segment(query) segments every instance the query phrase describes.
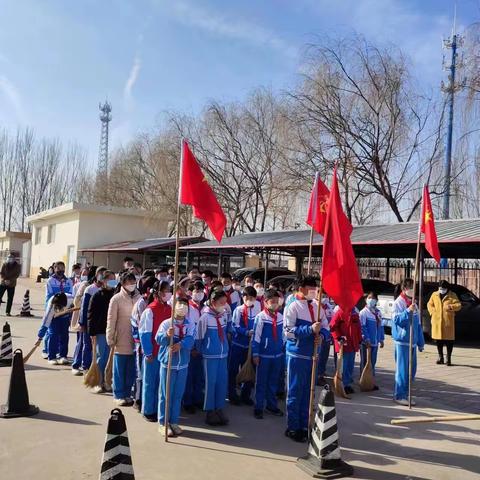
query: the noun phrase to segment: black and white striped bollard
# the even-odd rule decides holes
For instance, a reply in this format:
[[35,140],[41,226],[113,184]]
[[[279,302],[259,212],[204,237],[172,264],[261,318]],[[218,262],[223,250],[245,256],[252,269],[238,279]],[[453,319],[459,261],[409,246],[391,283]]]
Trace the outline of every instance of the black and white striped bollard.
[[11,366],[13,357],[13,352],[11,336],[11,331],[10,326],[7,321],[3,327],[3,330],[0,345],[0,366]]

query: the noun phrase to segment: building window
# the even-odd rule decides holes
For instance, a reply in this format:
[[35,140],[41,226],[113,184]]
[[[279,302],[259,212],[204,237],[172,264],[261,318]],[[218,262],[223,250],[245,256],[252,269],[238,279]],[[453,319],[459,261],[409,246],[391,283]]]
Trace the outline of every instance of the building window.
[[41,235],[42,227],[35,227],[35,244],[37,245],[41,243]]
[[53,224],[48,226],[48,230],[47,243],[53,243],[55,242],[56,226],[57,225]]

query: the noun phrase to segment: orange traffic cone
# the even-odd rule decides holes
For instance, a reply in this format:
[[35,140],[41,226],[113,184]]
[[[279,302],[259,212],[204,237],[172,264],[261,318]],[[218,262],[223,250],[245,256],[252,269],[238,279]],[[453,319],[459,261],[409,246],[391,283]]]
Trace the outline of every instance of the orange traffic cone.
[[38,413],[39,409],[37,406],[29,404],[29,398],[25,375],[23,359],[23,353],[21,349],[16,349],[14,352],[7,403],[0,406],[0,418],[8,418],[28,416],[32,416]]

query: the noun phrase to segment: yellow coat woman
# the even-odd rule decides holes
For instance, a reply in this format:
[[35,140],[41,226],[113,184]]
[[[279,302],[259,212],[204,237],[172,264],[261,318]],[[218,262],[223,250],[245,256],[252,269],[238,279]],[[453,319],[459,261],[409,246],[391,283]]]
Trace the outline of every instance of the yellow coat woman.
[[435,291],[431,296],[427,306],[429,313],[431,316],[431,338],[437,340],[449,340],[453,341],[455,338],[455,313],[461,309],[461,303],[455,293],[450,290],[448,290],[446,294],[442,296],[440,291]]

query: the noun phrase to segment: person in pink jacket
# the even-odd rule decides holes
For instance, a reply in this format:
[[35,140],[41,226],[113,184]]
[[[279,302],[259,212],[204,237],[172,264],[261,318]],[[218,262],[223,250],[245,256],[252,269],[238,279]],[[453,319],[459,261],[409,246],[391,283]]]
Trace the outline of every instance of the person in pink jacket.
[[110,302],[107,317],[107,325],[106,332],[107,342],[109,346],[114,348],[113,377],[113,394],[115,402],[120,406],[130,406],[134,403],[131,397],[133,385],[135,381],[135,368],[134,345],[131,326],[131,314],[134,306],[140,296],[139,292],[136,288],[136,279],[133,273],[125,272],[120,279],[120,291],[113,296]]

